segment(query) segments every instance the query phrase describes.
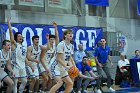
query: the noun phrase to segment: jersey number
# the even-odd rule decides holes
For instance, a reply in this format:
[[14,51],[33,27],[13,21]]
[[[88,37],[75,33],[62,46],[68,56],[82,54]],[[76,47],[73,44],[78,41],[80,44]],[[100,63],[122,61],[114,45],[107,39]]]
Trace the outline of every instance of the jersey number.
[[1,68],[5,68],[5,66],[4,61],[1,61]]
[[70,57],[71,56],[66,56],[65,61],[69,61]]

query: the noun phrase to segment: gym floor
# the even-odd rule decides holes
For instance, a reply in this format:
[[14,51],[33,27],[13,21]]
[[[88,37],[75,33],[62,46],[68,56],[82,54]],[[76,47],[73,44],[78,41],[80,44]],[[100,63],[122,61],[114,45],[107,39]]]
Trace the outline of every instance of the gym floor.
[[[112,88],[114,88],[117,91],[115,93],[140,93],[140,88],[138,87],[121,88],[119,86],[115,85],[112,86]],[[103,93],[111,93],[111,92],[107,92],[108,89],[107,89],[107,87],[102,87]],[[88,88],[89,93],[94,93],[94,92],[92,92],[93,91],[92,88]],[[96,89],[95,90],[96,90]],[[96,92],[95,93],[96,93]]]

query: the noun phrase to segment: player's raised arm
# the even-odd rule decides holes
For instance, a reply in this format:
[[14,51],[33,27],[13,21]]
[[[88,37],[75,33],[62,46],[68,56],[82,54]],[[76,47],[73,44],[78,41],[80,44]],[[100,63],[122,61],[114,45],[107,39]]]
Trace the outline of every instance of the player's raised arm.
[[8,25],[10,37],[11,44],[14,45],[12,44],[16,45],[16,41],[14,39],[14,35],[12,31],[12,27],[10,21],[10,16],[7,21],[8,21]]
[[56,46],[59,42],[59,36],[58,32],[57,23],[55,22],[53,22],[53,25],[55,29],[55,34],[56,38],[55,40]]

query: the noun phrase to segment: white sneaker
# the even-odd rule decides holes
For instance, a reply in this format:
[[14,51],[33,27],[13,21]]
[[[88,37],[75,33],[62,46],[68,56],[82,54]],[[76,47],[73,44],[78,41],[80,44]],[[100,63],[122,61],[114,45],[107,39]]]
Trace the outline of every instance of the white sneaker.
[[64,93],[64,91],[60,91],[59,93]]
[[29,93],[33,93],[34,92],[29,90]]
[[42,93],[46,93],[43,91],[39,92]]
[[103,92],[99,89],[95,92],[97,93],[101,93]]
[[85,93],[88,93],[88,91],[86,90],[82,91]]
[[78,91],[78,93],[81,93],[81,91]]
[[107,92],[115,92],[115,90],[114,89],[110,87],[108,90],[110,90]]

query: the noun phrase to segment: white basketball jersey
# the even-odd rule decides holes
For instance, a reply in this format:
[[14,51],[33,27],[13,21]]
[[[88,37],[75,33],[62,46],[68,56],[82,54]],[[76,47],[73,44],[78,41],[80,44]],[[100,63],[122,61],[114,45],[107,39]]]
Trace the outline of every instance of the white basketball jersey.
[[5,55],[3,51],[4,50],[0,50],[0,69],[4,69],[8,60],[10,59],[10,51],[8,51]]
[[56,52],[56,46],[55,45],[49,49],[46,53],[45,63],[48,63],[49,64],[52,57],[55,56]]
[[18,67],[19,68],[25,68],[25,62],[27,50],[27,47],[24,46],[18,43],[16,43],[16,47],[12,53],[12,58],[14,66]]
[[[38,45],[38,49],[34,49],[36,48],[32,45],[32,49],[31,58],[34,59],[40,60],[41,49],[40,45]],[[32,64],[36,65],[36,63],[34,61]]]
[[70,44],[66,44],[66,42],[64,41],[62,41],[58,44],[57,49],[57,53],[62,53],[63,54],[63,58],[62,59],[65,63],[66,64],[70,61],[70,57],[73,53],[73,46],[70,42]]

